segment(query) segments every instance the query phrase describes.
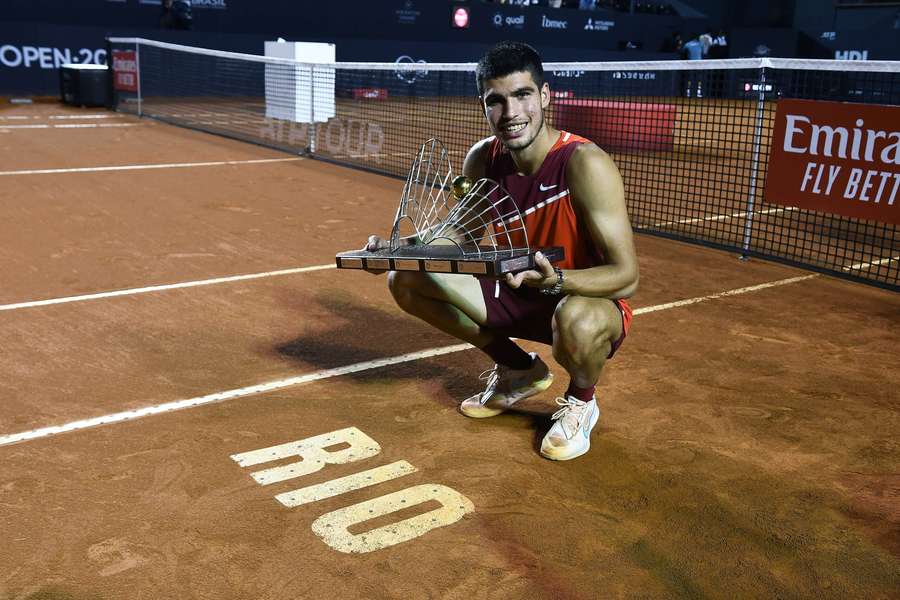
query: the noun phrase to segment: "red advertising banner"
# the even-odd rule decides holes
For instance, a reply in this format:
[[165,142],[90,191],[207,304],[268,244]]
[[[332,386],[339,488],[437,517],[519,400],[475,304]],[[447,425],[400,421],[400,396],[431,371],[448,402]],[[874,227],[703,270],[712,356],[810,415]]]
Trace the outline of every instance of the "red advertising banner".
[[383,88],[352,88],[353,99],[367,99],[384,100],[388,98],[388,90]]
[[114,89],[121,91],[138,92],[138,65],[135,51],[124,51],[114,50],[112,53],[112,60],[114,79],[113,81]]
[[778,101],[765,189],[766,202],[900,225],[900,106],[878,105],[789,99]]

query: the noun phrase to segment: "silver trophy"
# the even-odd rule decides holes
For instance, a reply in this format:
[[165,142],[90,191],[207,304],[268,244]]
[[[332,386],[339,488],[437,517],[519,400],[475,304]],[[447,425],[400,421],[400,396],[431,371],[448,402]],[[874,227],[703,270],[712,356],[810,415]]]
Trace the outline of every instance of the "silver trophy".
[[531,249],[521,213],[504,188],[491,179],[483,178],[473,182],[462,175],[454,177],[446,149],[438,139],[430,139],[422,145],[409,171],[389,239],[389,247],[374,251],[360,250],[339,253],[336,257],[337,268],[377,271],[394,270],[468,274],[499,278],[506,274],[534,268],[534,253],[540,251],[552,262],[563,260],[565,251],[559,247]]

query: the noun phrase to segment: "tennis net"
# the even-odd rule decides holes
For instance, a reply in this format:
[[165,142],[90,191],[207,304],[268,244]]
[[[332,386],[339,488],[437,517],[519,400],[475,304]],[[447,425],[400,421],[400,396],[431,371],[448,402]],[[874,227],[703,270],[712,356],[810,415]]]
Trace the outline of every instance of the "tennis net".
[[[777,59],[544,64],[552,96],[549,117],[554,126],[592,139],[613,156],[624,178],[629,212],[634,230],[779,261],[900,291],[900,134],[896,125],[871,129],[871,115],[900,121],[900,63]],[[404,177],[422,142],[433,137],[442,140],[457,171],[470,145],[490,133],[475,94],[474,63],[430,64],[399,60],[395,63],[310,63],[194,48],[134,38],[111,38],[114,109],[363,169]],[[793,107],[793,146],[787,150],[779,108]],[[839,203],[815,205],[826,189],[844,194]],[[802,116],[808,108],[839,120],[828,123]],[[838,115],[843,108],[865,110],[865,119]]]

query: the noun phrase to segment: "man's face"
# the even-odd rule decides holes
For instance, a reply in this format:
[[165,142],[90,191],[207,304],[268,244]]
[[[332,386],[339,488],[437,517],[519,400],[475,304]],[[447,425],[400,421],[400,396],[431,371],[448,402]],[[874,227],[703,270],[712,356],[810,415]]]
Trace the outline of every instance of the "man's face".
[[549,105],[549,87],[545,82],[539,90],[529,71],[520,71],[501,77],[484,81],[484,89],[482,100],[485,113],[493,132],[506,147],[513,151],[525,149],[531,144],[543,128],[544,122],[543,110]]

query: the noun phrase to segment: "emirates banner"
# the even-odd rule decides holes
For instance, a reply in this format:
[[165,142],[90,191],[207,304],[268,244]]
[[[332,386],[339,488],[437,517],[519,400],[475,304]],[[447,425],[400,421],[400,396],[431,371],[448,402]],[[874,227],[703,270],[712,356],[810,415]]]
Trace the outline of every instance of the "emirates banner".
[[766,202],[900,225],[900,106],[876,105],[789,99],[778,101],[764,196]]
[[112,52],[113,58],[112,62],[113,68],[113,84],[115,89],[121,91],[138,92],[138,63],[135,51],[123,51],[115,50]]

